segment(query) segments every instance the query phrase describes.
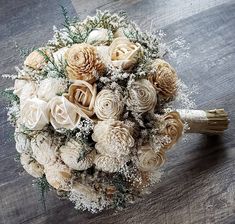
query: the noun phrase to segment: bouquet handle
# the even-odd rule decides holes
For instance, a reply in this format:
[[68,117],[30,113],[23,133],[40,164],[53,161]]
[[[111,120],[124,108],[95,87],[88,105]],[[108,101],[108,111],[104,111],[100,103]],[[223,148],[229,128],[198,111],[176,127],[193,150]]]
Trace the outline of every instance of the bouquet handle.
[[193,133],[212,134],[222,134],[228,127],[229,121],[228,114],[223,110],[225,109],[202,110],[192,110],[180,109],[176,111],[180,114],[180,116],[183,122],[188,124],[189,128],[185,131],[188,133]]

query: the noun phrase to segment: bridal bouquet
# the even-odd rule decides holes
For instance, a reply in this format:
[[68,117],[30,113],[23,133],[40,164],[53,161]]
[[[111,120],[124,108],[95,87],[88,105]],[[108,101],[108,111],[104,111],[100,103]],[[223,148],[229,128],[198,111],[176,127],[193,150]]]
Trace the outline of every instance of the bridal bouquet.
[[[124,207],[126,203],[133,202],[146,192],[147,188],[157,182],[160,177],[159,167],[164,164],[167,150],[173,146],[187,129],[188,124],[182,117],[190,118],[187,113],[174,110],[169,105],[176,97],[180,81],[173,67],[163,59],[159,40],[156,36],[140,31],[137,25],[127,19],[125,13],[113,14],[98,11],[95,17],[88,17],[82,21],[77,18],[69,20],[65,12],[65,27],[60,30],[55,29],[54,37],[44,46],[30,52],[25,59],[22,67],[17,69],[18,73],[15,77],[15,83],[12,92],[12,100],[8,115],[10,122],[15,126],[15,134],[16,148],[20,156],[20,161],[25,171],[34,177],[49,184],[59,195],[68,199],[75,203],[75,208],[94,212],[113,207]],[[205,112],[199,110],[196,114],[208,121],[209,113],[214,117],[215,111]]]

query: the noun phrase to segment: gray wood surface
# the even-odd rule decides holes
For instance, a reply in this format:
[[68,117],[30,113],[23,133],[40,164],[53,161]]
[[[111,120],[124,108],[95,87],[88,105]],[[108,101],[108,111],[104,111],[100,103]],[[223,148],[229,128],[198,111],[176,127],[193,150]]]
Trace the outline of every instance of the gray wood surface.
[[[14,67],[22,62],[15,48],[15,42],[22,47],[28,47],[39,46],[52,36],[52,25],[59,25],[63,19],[58,4],[62,4],[67,7],[71,15],[78,13],[84,16],[95,13],[96,9],[116,11],[122,9],[144,29],[150,29],[151,23],[154,28],[162,28],[167,35],[165,39],[169,44],[180,35],[190,44],[189,57],[180,61],[176,58],[169,59],[187,85],[191,87],[198,86],[198,94],[194,95],[195,101],[199,108],[206,109],[223,107],[229,112],[231,123],[229,129],[221,136],[192,135],[178,144],[174,149],[168,153],[168,161],[164,167],[165,174],[161,182],[155,186],[152,193],[136,204],[130,206],[121,212],[115,212],[111,210],[96,214],[75,211],[71,202],[58,200],[52,192],[47,196],[47,213],[43,209],[42,204],[38,201],[40,197],[37,191],[32,185],[32,178],[26,174],[22,174],[22,168],[13,160],[16,154],[12,140],[13,130],[6,120],[6,102],[0,98],[1,111],[0,132],[1,145],[0,152],[0,223],[7,224],[30,223],[58,223],[108,224],[115,223],[167,224],[212,223],[235,223],[235,129],[234,125],[235,115],[235,2],[222,0],[161,0],[99,0],[95,1],[83,0],[63,1],[43,0],[0,0],[0,74],[14,72]],[[0,80],[0,90],[11,85],[10,80]],[[184,49],[179,48],[176,54],[181,55],[185,53]]]

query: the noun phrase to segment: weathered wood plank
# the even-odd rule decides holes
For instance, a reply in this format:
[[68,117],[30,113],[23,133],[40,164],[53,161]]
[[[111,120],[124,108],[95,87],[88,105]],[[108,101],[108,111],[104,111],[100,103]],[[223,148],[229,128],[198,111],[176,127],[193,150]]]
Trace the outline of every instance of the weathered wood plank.
[[126,11],[130,17],[138,22],[142,28],[149,28],[151,23],[159,29],[183,19],[187,18],[209,9],[216,6],[221,5],[232,0],[168,0],[157,1],[151,0],[99,0],[91,2],[84,0],[71,0],[78,14],[82,15],[93,14],[95,13],[96,9],[105,10],[117,11],[122,10]]
[[[48,213],[43,212],[36,189],[31,186],[32,178],[27,175],[18,175],[22,169],[14,162],[15,151],[13,142],[8,141],[9,136],[14,132],[6,122],[6,110],[1,110],[0,115],[1,119],[0,130],[1,147],[0,156],[0,223],[8,224],[17,223],[85,223],[93,224],[130,223],[185,223],[235,223],[235,212],[234,208],[235,202],[235,127],[231,124],[235,122],[235,91],[234,87],[235,35],[235,2],[223,3],[228,1],[193,1],[191,8],[188,1],[169,0],[167,5],[165,1],[145,1],[141,0],[135,1],[118,1],[100,0],[93,2],[80,0],[78,9],[78,1],[73,0],[74,5],[83,16],[94,12],[96,8],[114,10],[125,9],[130,17],[135,19],[143,27],[150,27],[151,21],[160,28],[161,24],[168,25],[163,29],[167,33],[166,42],[170,42],[180,35],[190,44],[189,57],[176,64],[176,59],[169,59],[175,66],[181,78],[189,85],[193,83],[198,85],[198,94],[194,96],[198,107],[203,109],[224,107],[230,114],[231,123],[229,130],[221,137],[208,137],[200,135],[194,135],[181,142],[174,149],[168,153],[168,163],[164,166],[165,174],[162,180],[145,199],[133,205],[128,206],[126,210],[116,213],[112,210],[93,215],[86,212],[79,213],[73,209],[72,204],[66,201],[59,201],[53,193],[49,194],[47,203]],[[0,9],[0,52],[1,58],[0,62],[1,74],[13,70],[13,65],[17,65],[21,60],[14,51],[14,40],[22,46],[39,46],[49,38],[52,33],[51,28],[53,24],[60,24],[62,20],[57,3],[51,0],[44,1],[40,0],[8,1],[4,0]],[[2,89],[11,82],[1,80],[0,85]],[[178,48],[177,54],[181,55],[186,50]],[[74,13],[72,7],[68,5],[70,12]],[[5,105],[1,99],[0,106]],[[61,1],[67,6],[67,1]],[[176,9],[178,1],[180,7]],[[6,20],[9,25],[7,31]]]

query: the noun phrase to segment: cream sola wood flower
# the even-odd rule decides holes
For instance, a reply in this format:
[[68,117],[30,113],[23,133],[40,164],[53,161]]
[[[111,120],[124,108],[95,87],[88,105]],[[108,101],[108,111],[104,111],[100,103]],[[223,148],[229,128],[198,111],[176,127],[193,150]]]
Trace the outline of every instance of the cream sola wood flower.
[[40,82],[40,83],[38,87],[37,94],[38,98],[47,102],[51,100],[51,99],[59,94],[60,94],[64,93],[67,87],[67,84],[65,80],[61,78],[50,78],[52,77],[44,79]]
[[85,201],[84,200],[90,203],[91,202],[98,202],[101,196],[95,191],[95,189],[88,185],[83,184],[78,182],[76,182],[72,185],[71,189],[71,193],[74,197],[76,195],[78,200],[78,197],[80,197],[80,202],[81,200]]
[[24,62],[24,65],[35,70],[39,70],[43,69],[43,68],[46,64],[47,63],[45,59],[45,56],[42,54],[48,55],[46,56],[50,56],[50,52],[48,50],[41,48],[37,50],[35,50],[29,54],[26,58]]
[[113,119],[119,119],[121,115],[123,112],[124,105],[123,98],[120,93],[112,91],[113,90],[103,89],[105,90],[101,90],[98,94],[95,101],[95,108],[94,106],[95,113],[98,118],[102,120]]
[[131,132],[130,128],[121,121],[116,121],[112,119],[108,119],[110,120],[101,121],[96,124],[93,131],[92,138],[96,143],[95,147],[98,153],[105,155],[107,155],[113,157],[117,157],[128,156],[132,147],[133,147],[135,142]]
[[60,68],[62,66],[65,64],[65,54],[68,49],[68,47],[64,47],[62,48],[61,48],[55,52],[52,53],[53,58],[54,62],[55,65]]
[[104,194],[98,191],[92,186],[86,183],[82,184],[84,183],[75,182],[72,187],[69,196],[69,200],[73,202],[75,204],[75,208],[81,210],[87,210],[93,213],[95,213],[102,210],[111,203],[105,198]]
[[46,132],[41,132],[43,133],[38,134],[35,138],[31,140],[32,157],[34,157],[38,163],[39,163],[44,166],[49,165],[50,165],[56,162],[57,158],[57,152],[58,146],[55,140]]
[[170,64],[165,61],[161,59],[156,59],[153,63],[153,71],[148,76],[148,80],[152,83],[155,88],[163,98],[168,100],[176,95],[177,87],[177,83],[178,79],[175,71]]
[[21,102],[24,102],[26,100],[37,96],[37,88],[38,88],[35,82],[25,79],[16,79],[14,85],[14,89],[13,93],[19,97]]
[[30,143],[30,139],[26,136],[28,135],[22,134],[24,133],[19,132],[16,130],[14,134],[16,145],[16,149],[18,153],[28,152],[31,148]]
[[70,47],[66,52],[65,54],[65,58],[67,63],[67,67],[66,68],[68,75],[69,79],[74,80],[83,80],[92,83],[96,81],[96,76],[100,75],[104,72],[105,68],[104,64],[103,64],[99,58],[95,47],[91,45],[83,43],[81,44],[75,44]]
[[109,46],[99,45],[101,46],[96,46],[97,53],[101,61],[104,63],[105,67],[109,67],[112,63],[111,56],[110,58],[109,51],[110,47]]
[[62,190],[66,191],[70,190],[70,184],[72,176],[70,169],[65,165],[64,166],[61,162],[57,162],[51,165],[45,166],[45,172],[46,178],[49,184],[53,187],[58,190]]
[[49,114],[48,107],[46,102],[35,97],[31,99],[27,99],[25,102],[21,103],[20,116],[20,122],[25,125],[25,126],[31,130],[40,130],[44,128],[49,122]]
[[123,157],[114,157],[111,155],[110,157],[109,155],[97,154],[95,157],[94,164],[95,164],[97,169],[106,172],[112,173],[117,172],[125,165],[128,160],[128,158],[127,156]]
[[70,86],[67,94],[64,94],[64,95],[68,100],[74,104],[80,109],[89,117],[91,117],[94,113],[94,107],[97,91],[96,84],[91,84],[85,81],[81,80],[75,80]]
[[138,43],[133,43],[127,38],[123,37],[119,37],[114,39],[110,46],[109,53],[113,66],[127,70],[131,69],[138,61],[138,59],[142,57],[143,53],[143,51],[141,45]]
[[164,151],[161,150],[157,152],[155,152],[149,144],[141,146],[138,150],[137,163],[137,165],[141,171],[151,171],[159,167],[164,163],[165,159]]
[[81,117],[88,118],[86,114],[78,107],[74,104],[72,103],[63,96],[56,96],[50,100],[48,104],[49,112],[49,116],[50,122],[55,129],[71,129],[71,130],[75,129],[80,121]]
[[97,28],[97,29],[92,30],[89,34],[86,41],[88,44],[97,45],[95,46],[100,45],[106,45],[109,41],[110,38],[112,34],[109,30],[101,28]]
[[166,142],[161,142],[162,146],[163,146],[164,150],[170,149],[179,139],[182,136],[184,127],[183,123],[178,112],[172,112],[165,114],[163,118],[164,120],[164,125],[161,131],[160,130],[160,135],[165,136],[170,140]]
[[76,170],[85,170],[89,168],[93,165],[93,163],[95,156],[95,150],[93,150],[83,144],[72,139],[70,139],[65,145],[61,146],[59,150],[60,152],[60,156],[63,162],[70,168]]
[[36,178],[42,177],[44,173],[44,170],[42,165],[41,165],[30,156],[30,154],[26,153],[22,153],[20,157],[20,161],[23,167],[27,173],[28,173],[32,176]]
[[142,113],[147,112],[153,110],[157,102],[157,95],[155,90],[153,86],[148,80],[144,79],[140,79],[132,83],[128,90],[129,94],[129,96],[127,102],[128,108],[133,111],[136,112]]

